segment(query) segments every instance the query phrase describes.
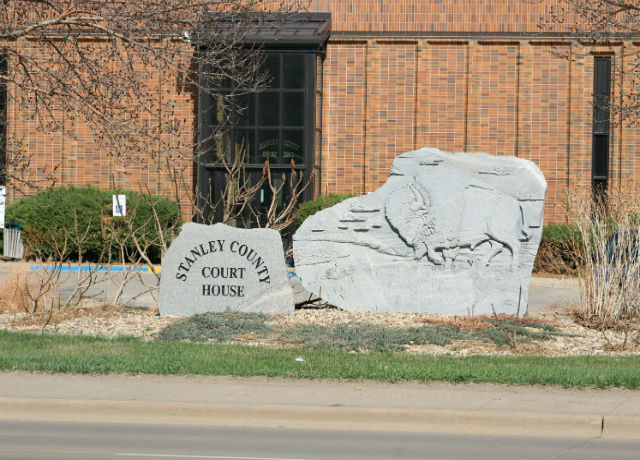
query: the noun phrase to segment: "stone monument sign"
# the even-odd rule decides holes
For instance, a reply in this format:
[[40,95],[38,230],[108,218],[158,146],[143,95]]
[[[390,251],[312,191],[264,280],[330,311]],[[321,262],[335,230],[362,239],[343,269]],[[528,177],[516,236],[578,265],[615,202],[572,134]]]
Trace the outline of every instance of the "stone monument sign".
[[516,313],[520,301],[522,315],[526,310],[529,281],[541,236],[546,182],[540,170],[533,162],[513,157],[499,157],[486,154],[447,153],[431,147],[399,155],[394,161],[387,182],[373,193],[349,199],[309,217],[294,235],[294,261],[303,286],[337,307],[355,311],[411,311],[460,314]]
[[222,224],[208,225],[186,223],[182,228],[181,233],[172,243],[163,259],[159,296],[159,308],[162,315],[170,314],[188,316],[198,313],[231,310],[248,312],[293,313],[294,307],[292,290],[288,281],[281,237],[277,231],[269,229],[239,229]]

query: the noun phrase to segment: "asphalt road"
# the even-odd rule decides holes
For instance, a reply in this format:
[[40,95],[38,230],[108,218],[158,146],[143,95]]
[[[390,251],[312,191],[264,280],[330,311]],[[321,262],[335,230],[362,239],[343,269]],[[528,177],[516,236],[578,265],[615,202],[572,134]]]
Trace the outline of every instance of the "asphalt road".
[[52,460],[59,459],[108,460],[186,459],[251,460],[331,460],[476,459],[536,459],[547,458],[570,459],[637,459],[640,451],[640,440],[611,440],[600,438],[563,438],[519,437],[381,432],[238,428],[161,425],[12,421],[0,421],[0,460]]

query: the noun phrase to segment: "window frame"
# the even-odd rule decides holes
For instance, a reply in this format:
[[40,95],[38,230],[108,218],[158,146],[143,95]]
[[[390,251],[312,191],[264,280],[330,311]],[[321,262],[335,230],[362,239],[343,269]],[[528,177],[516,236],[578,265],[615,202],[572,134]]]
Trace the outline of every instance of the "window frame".
[[[276,55],[280,57],[279,65],[280,69],[280,84],[278,88],[268,86],[257,92],[248,94],[253,100],[253,121],[249,124],[238,124],[225,127],[227,133],[234,144],[238,141],[237,131],[253,131],[252,157],[246,163],[247,168],[262,168],[266,159],[259,156],[259,132],[278,131],[278,158],[282,159],[286,131],[294,131],[301,132],[303,136],[302,154],[299,159],[294,158],[296,169],[304,169],[309,166],[313,168],[314,158],[315,134],[315,95],[316,53],[305,50],[295,49],[276,49],[270,48],[263,51],[265,56]],[[284,59],[286,55],[301,55],[304,67],[303,86],[299,88],[285,88],[283,83],[284,77]],[[284,103],[285,94],[302,94],[303,106],[303,123],[299,125],[287,125],[284,121],[285,116]],[[267,94],[274,94],[278,96],[279,111],[277,123],[272,125],[260,123],[260,104],[261,96]],[[276,169],[290,169],[290,161],[275,161],[270,158],[270,166]],[[207,155],[204,164],[205,168],[215,168],[221,166],[212,155]],[[210,131],[213,127],[213,121],[201,127]],[[220,91],[226,94],[232,94],[233,88]],[[201,138],[204,142],[205,137],[201,134]]]
[[[299,90],[303,95],[304,107],[303,111],[304,121],[302,127],[294,127],[303,133],[304,142],[303,162],[295,161],[295,170],[302,175],[305,183],[311,180],[311,175],[315,165],[316,119],[316,78],[318,49],[304,46],[269,46],[262,50],[265,54],[302,54],[304,58],[304,88]],[[211,153],[211,128],[214,123],[212,109],[214,102],[209,94],[200,91],[198,101],[198,111],[199,141],[201,152],[198,156],[195,173],[197,200],[203,209],[207,209],[206,201],[216,202],[223,192],[226,169],[223,164],[215,159]],[[269,161],[270,170],[278,176],[291,170],[291,163],[278,163]],[[264,162],[248,161],[244,165],[248,175],[261,173],[264,167]],[[256,124],[250,128],[255,134],[254,139],[255,157],[257,157],[258,135],[261,126],[257,124],[258,108],[256,103],[254,118]],[[271,128],[279,130],[279,153],[283,146],[282,138],[287,126],[280,124]],[[204,216],[197,216],[198,221],[211,222],[220,220],[220,215],[213,216],[206,213]],[[312,183],[305,190],[301,198],[306,201],[311,200],[314,192]],[[245,128],[230,127],[229,136],[235,143],[235,130]],[[277,92],[281,101],[284,88],[279,88]],[[282,122],[283,115],[282,110],[278,119]],[[258,99],[260,93],[251,96]],[[284,66],[282,58],[280,68]],[[222,211],[218,209],[216,214]]]

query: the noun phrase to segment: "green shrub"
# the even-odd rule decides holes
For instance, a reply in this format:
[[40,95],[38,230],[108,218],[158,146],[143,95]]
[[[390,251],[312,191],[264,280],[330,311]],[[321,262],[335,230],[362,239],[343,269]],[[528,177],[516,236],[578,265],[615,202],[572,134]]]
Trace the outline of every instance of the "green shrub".
[[157,337],[162,340],[187,340],[195,342],[213,342],[222,343],[250,335],[258,337],[263,337],[272,332],[272,328],[265,323],[269,320],[269,315],[262,313],[247,313],[228,310],[224,312],[213,312],[194,315],[180,320],[168,326]]
[[332,193],[324,196],[319,196],[316,200],[304,202],[299,205],[296,214],[296,224],[299,226],[310,216],[323,209],[331,207],[349,198],[358,196],[354,194],[338,194]]
[[580,231],[577,225],[573,224],[551,224],[544,227],[543,229],[541,242],[570,243],[579,243],[582,239]]
[[326,326],[315,324],[301,324],[278,326],[266,324],[271,317],[262,313],[243,313],[228,310],[224,312],[205,313],[182,319],[166,327],[157,337],[161,340],[185,340],[193,342],[214,342],[219,343],[252,340],[267,340],[280,345],[323,350],[369,351],[374,352],[401,351],[410,345],[420,345],[433,344],[440,346],[445,346],[456,340],[477,340],[494,343],[499,346],[507,346],[511,339],[506,333],[517,327],[517,342],[524,343],[540,340],[548,340],[565,334],[548,325],[534,322],[518,323],[508,320],[484,318],[490,326],[476,330],[465,329],[447,324],[430,324],[417,327],[405,328],[379,325],[363,322],[338,323]]
[[[68,259],[78,258],[79,251],[77,240],[86,233],[82,246],[83,260],[98,262],[108,262],[117,261],[120,255],[120,245],[115,242],[113,236],[117,236],[127,252],[135,251],[135,244],[130,234],[128,222],[138,238],[157,242],[158,236],[152,207],[154,208],[165,237],[170,239],[181,223],[180,209],[176,203],[165,198],[129,191],[115,190],[101,190],[92,186],[80,188],[69,186],[40,192],[10,204],[6,211],[6,221],[18,220],[24,225],[24,242],[31,253],[46,258],[50,257]],[[112,217],[112,195],[115,193],[126,195],[127,217]],[[154,263],[160,260],[160,246],[156,243],[149,246],[146,253]],[[77,218],[77,232],[76,227],[74,214]]]

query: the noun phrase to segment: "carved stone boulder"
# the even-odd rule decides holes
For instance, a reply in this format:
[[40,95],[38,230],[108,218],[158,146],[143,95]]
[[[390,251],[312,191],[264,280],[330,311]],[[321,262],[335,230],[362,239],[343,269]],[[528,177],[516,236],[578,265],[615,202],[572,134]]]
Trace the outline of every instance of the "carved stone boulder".
[[178,237],[172,243],[162,260],[162,272],[159,290],[159,309],[161,315],[177,315],[188,316],[200,313],[230,310],[248,312],[287,313],[292,315],[294,311],[293,295],[285,265],[282,241],[279,233],[271,229],[239,229],[222,224],[208,225],[185,223]]
[[335,306],[352,311],[398,311],[463,314],[517,313],[523,314],[526,309],[530,276],[541,237],[546,183],[543,174],[533,162],[513,157],[499,157],[481,153],[448,153],[430,147],[400,155],[394,160],[387,183],[373,193],[349,199],[309,217],[293,236],[295,266],[304,287]]

